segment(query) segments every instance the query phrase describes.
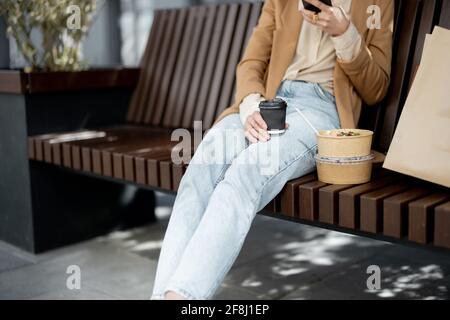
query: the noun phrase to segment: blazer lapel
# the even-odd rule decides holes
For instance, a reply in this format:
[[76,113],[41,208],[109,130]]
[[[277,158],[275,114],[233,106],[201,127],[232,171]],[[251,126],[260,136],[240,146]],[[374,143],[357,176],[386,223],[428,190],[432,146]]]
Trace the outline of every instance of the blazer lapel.
[[286,71],[294,56],[303,20],[303,17],[301,13],[298,9],[298,4],[299,0],[288,0],[281,11],[280,22],[280,26],[276,28],[274,35],[271,60],[268,81],[266,89],[266,98],[274,98],[285,72]]

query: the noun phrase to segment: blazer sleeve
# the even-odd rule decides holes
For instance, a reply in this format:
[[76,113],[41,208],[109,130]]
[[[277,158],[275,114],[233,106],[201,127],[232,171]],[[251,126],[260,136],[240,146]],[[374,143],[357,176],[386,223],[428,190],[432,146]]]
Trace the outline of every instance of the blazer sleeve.
[[358,93],[365,103],[369,105],[373,105],[381,101],[385,96],[389,87],[390,79],[392,53],[394,8],[394,0],[379,0],[378,4],[381,10],[381,28],[373,30],[373,36],[368,40],[362,41],[360,53],[351,61],[336,60],[340,66],[349,78]]
[[266,0],[262,8],[262,12],[249,40],[242,58],[236,69],[236,88],[235,103],[239,106],[245,97],[252,93],[260,93],[263,97],[266,91],[264,80],[265,73],[268,66],[272,50],[273,40],[273,32],[275,28],[275,9],[274,0]]

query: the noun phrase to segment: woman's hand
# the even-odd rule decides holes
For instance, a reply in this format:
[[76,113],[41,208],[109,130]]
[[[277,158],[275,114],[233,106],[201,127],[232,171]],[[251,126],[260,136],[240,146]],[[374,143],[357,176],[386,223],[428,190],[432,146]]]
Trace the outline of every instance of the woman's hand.
[[316,25],[331,36],[339,36],[345,33],[350,25],[350,21],[343,9],[338,7],[330,6],[327,5],[318,0],[304,0],[320,9],[321,11],[320,13],[316,14],[312,11],[304,9],[302,11],[303,16],[306,20],[312,24]]
[[251,143],[255,143],[259,141],[265,142],[269,140],[270,136],[267,131],[267,125],[259,112],[255,110],[251,115],[247,117],[244,128],[246,137]]
[[[252,143],[257,143],[258,141],[265,142],[270,141],[270,136],[267,130],[268,128],[266,123],[259,112],[255,110],[251,115],[247,117],[244,127],[246,138]],[[287,129],[289,128],[289,124],[286,123],[285,128]]]

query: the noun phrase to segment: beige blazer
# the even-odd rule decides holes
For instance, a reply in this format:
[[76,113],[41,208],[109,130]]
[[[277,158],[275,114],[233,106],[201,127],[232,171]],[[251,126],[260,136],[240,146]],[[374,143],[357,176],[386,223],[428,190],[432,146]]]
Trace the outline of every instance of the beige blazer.
[[[334,72],[334,86],[337,108],[342,128],[356,128],[361,111],[362,101],[369,105],[373,105],[382,100],[387,92],[390,80],[392,49],[392,42],[394,7],[394,0],[357,0],[352,2],[351,19],[363,38],[362,45],[359,55],[349,62],[345,62],[338,59]],[[253,32],[243,56],[236,69],[236,91],[234,103],[220,114],[216,122],[227,115],[239,112],[239,105],[246,96],[251,93],[259,93],[267,99],[274,98],[282,80],[283,76],[294,56],[304,17],[298,9],[298,0],[266,0],[258,23]],[[378,6],[381,10],[381,24],[379,29],[369,27],[373,12],[367,9],[373,5]]]

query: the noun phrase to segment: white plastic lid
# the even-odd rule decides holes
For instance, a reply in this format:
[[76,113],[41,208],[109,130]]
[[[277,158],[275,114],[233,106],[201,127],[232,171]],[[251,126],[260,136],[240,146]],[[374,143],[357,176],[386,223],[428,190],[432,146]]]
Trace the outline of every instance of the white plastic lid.
[[315,157],[316,161],[325,162],[323,163],[340,164],[352,164],[364,162],[371,161],[375,158],[375,154],[371,154],[366,156],[348,157],[329,157],[316,155]]

